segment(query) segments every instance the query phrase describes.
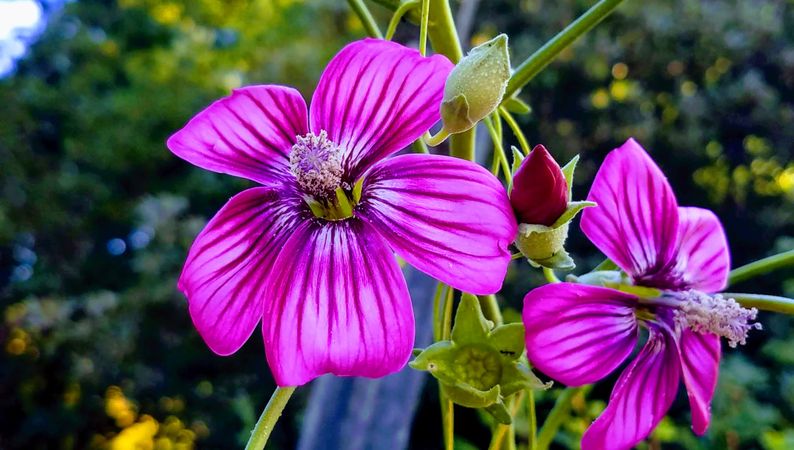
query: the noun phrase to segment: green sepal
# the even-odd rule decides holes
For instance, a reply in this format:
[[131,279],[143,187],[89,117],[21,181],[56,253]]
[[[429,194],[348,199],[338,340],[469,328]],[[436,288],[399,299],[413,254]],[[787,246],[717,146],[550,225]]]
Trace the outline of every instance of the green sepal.
[[506,425],[510,425],[512,422],[512,418],[503,401],[499,400],[499,401],[483,409],[492,416],[495,420],[501,424]]
[[495,348],[499,352],[501,357],[507,360],[512,361],[518,360],[521,356],[524,350],[525,344],[525,330],[522,323],[511,323],[494,328],[488,339],[489,344]]
[[528,389],[543,390],[549,389],[553,384],[551,381],[544,383],[533,373],[525,363],[521,362],[513,365],[503,374],[502,391],[503,396],[506,397],[522,390]]
[[508,187],[507,191],[510,193],[512,192],[513,184],[513,179],[520,166],[526,156],[516,147],[511,145],[511,149],[513,158],[512,162],[511,171],[512,176],[510,178]]
[[609,283],[620,283],[623,278],[622,274],[618,271],[612,270],[595,270],[586,274],[577,276],[572,275],[566,276],[566,281],[575,282],[575,283],[599,286],[605,286]]
[[579,155],[576,155],[561,169],[565,177],[568,189],[568,197],[569,201],[572,197],[572,193],[573,179],[575,169],[579,159]]
[[486,319],[483,314],[477,297],[471,294],[462,293],[461,300],[456,312],[454,324],[451,334],[452,341],[457,345],[484,343],[488,341],[488,333],[494,324]]
[[551,269],[566,270],[570,271],[576,266],[564,248],[564,244],[568,234],[569,222],[565,222],[555,227],[551,227],[535,224],[520,224],[515,244],[520,251],[529,261],[533,267],[546,267]]
[[364,177],[361,177],[355,184],[353,187],[352,194],[354,202],[357,204],[360,202],[362,194],[364,179]]
[[619,270],[619,268],[611,259],[607,258],[600,263],[592,270],[593,272],[597,271],[618,270]]
[[471,408],[485,408],[501,401],[502,397],[501,393],[501,389],[499,385],[494,386],[490,389],[486,391],[482,391],[464,383],[458,382],[448,383],[438,380],[442,382],[442,388],[444,395],[456,404]]
[[502,105],[506,110],[512,113],[522,115],[527,115],[531,113],[532,109],[530,105],[520,99],[515,97],[511,97],[503,100]]
[[465,94],[461,93],[449,100],[442,101],[440,112],[442,119],[444,129],[451,134],[463,132],[472,128],[477,122],[471,118],[469,113],[470,107]]
[[597,206],[596,202],[586,201],[577,201],[573,202],[569,202],[565,211],[551,226],[551,228],[557,228],[571,221],[580,212],[585,208]]

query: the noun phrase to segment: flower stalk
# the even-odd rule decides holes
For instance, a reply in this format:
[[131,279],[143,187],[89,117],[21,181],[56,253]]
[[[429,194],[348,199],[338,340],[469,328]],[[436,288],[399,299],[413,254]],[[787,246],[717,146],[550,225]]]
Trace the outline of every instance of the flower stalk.
[[506,100],[516,93],[539,73],[565,49],[609,15],[624,0],[601,0],[550,40],[517,67],[508,84],[504,98]]
[[748,264],[732,270],[729,275],[729,285],[739,283],[757,276],[762,275],[777,269],[794,266],[794,249],[792,249]]
[[251,436],[244,450],[263,450],[275,426],[285,407],[296,388],[294,387],[277,387],[271,397],[251,433]]
[[572,401],[576,395],[580,395],[585,396],[592,388],[592,384],[579,387],[568,387],[561,392],[549,414],[543,424],[538,434],[535,450],[547,450],[557,432],[562,424],[569,416],[572,405]]
[[382,39],[383,35],[380,30],[374,18],[369,10],[362,0],[347,0],[350,6],[360,19],[365,29],[370,36]]
[[721,294],[726,298],[731,298],[735,300],[745,308],[756,308],[760,310],[794,315],[794,299],[778,296],[756,294],[738,293],[732,293],[726,292]]

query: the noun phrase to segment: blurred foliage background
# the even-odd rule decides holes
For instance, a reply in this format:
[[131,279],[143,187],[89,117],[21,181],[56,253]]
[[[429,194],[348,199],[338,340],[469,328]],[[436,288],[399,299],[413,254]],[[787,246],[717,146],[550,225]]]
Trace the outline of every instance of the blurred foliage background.
[[[249,183],[195,168],[169,154],[163,141],[208,103],[243,84],[274,83],[294,85],[308,98],[325,64],[342,45],[365,34],[360,23],[341,0],[80,0],[65,3],[43,2],[47,26],[14,71],[0,82],[0,449],[176,449],[241,447],[272,387],[258,332],[238,354],[224,359],[211,354],[192,327],[184,299],[174,286],[190,243],[206,221],[231,196]],[[671,180],[681,204],[714,208],[727,229],[735,266],[794,247],[794,2],[790,0],[631,0],[544,71],[520,94],[535,110],[520,119],[532,142],[545,144],[560,161],[582,155],[574,196],[582,199],[600,162],[608,151],[633,135],[649,150]],[[689,411],[684,393],[645,448],[794,449],[794,319],[763,314],[765,332],[752,334],[747,347],[725,351],[711,430],[700,440],[689,431]],[[519,62],[593,3],[579,0],[490,0],[478,2],[466,45],[471,46],[504,31],[510,35],[512,57]],[[578,400],[555,445],[576,448],[579,435],[603,406],[612,384],[606,381]],[[439,408],[429,385],[414,427],[413,448],[440,448]],[[541,280],[525,263],[515,262],[500,300],[517,311],[524,293]],[[273,438],[273,448],[294,448],[307,392],[304,388],[290,405]],[[794,271],[786,270],[735,286],[735,290],[794,296]],[[461,411],[460,448],[487,444],[488,430],[473,411]],[[582,271],[600,260],[594,247],[574,231],[570,245]],[[402,24],[396,38],[410,44],[418,33],[414,25]],[[553,402],[554,391],[540,397],[541,419]],[[370,4],[384,29],[390,13],[382,7]]]

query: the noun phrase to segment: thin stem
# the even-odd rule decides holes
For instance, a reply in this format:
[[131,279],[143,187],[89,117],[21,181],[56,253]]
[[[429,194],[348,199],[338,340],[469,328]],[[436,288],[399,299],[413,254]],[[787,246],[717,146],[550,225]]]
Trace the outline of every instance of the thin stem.
[[244,450],[260,450],[264,449],[270,435],[284,408],[288,402],[296,387],[277,387],[271,397],[251,433],[251,436]]
[[422,138],[418,139],[412,143],[412,148],[415,154],[416,153],[423,153],[428,155],[429,151]]
[[624,0],[601,0],[555,36],[522,63],[515,71],[509,80],[504,99],[508,99],[525,85],[579,37],[586,33],[612,12]]
[[544,278],[545,277],[548,283],[560,283],[561,281],[556,275],[552,269],[545,267],[543,269]]
[[441,395],[442,411],[443,434],[445,449],[448,450],[454,450],[454,405],[452,401],[448,399],[443,395]]
[[547,450],[562,423],[569,415],[571,408],[571,400],[578,394],[586,395],[592,387],[592,384],[575,388],[569,387],[562,391],[545,421],[539,432],[538,436],[536,450]]
[[527,402],[528,430],[528,450],[536,450],[537,446],[537,420],[534,396],[534,391],[531,389],[527,389]]
[[507,161],[502,143],[497,130],[490,117],[486,117],[483,121],[490,134],[494,147],[494,159],[498,159],[501,168],[505,175],[505,178],[509,183],[512,179],[512,174]]
[[729,275],[729,285],[736,284],[759,275],[762,275],[774,270],[790,266],[794,266],[794,250],[789,250],[748,264],[732,270]]
[[420,24],[419,47],[420,55],[425,56],[426,54],[427,40],[430,0],[422,0],[422,6]]
[[440,340],[441,334],[441,316],[440,309],[442,296],[444,287],[445,287],[444,283],[439,282],[436,288],[433,299],[433,311],[434,315],[433,328],[433,336],[435,341]]
[[444,142],[450,135],[446,129],[442,128],[439,132],[432,136],[427,134],[423,138],[426,144],[433,147],[437,146]]
[[489,445],[488,450],[500,450],[502,447],[502,442],[506,433],[507,433],[510,427],[510,425],[498,424],[493,434],[491,441]]
[[495,294],[485,295],[478,297],[484,316],[489,320],[493,322],[497,326],[503,324],[503,318]]
[[526,138],[515,119],[505,108],[499,106],[498,112],[504,119],[519,142],[522,151],[525,155],[529,153],[531,149],[528,142]]
[[441,340],[449,340],[451,335],[451,330],[452,316],[454,300],[454,289],[451,287],[447,287],[446,298],[445,297],[444,309],[442,319]]
[[420,4],[420,0],[408,0],[400,3],[399,7],[395,11],[388,25],[385,37],[386,40],[391,40],[395,33],[400,21],[406,13],[410,11],[416,7]]
[[720,294],[726,298],[732,298],[745,307],[751,308],[754,307],[761,310],[789,314],[794,315],[794,299],[784,297],[758,294],[736,293],[725,292]]
[[364,4],[363,0],[348,0],[349,4],[355,13],[357,14],[369,36],[381,39],[384,38],[379,28],[367,6]]

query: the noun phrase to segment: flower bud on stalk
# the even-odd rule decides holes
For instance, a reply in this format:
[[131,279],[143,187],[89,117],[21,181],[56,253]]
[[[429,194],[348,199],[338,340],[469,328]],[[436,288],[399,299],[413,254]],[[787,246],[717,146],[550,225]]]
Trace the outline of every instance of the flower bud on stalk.
[[596,205],[592,202],[571,202],[571,184],[577,156],[562,169],[543,145],[537,145],[522,162],[514,174],[510,200],[519,222],[519,233],[515,243],[518,248],[529,260],[533,266],[569,270],[576,267],[564,248],[564,243],[567,238],[569,223],[583,208]]
[[439,133],[427,142],[431,145],[437,145],[449,135],[467,131],[495,110],[501,103],[510,75],[510,63],[508,49],[508,37],[503,33],[491,40],[472,49],[453,69],[446,81],[443,99],[440,109],[443,127]]

